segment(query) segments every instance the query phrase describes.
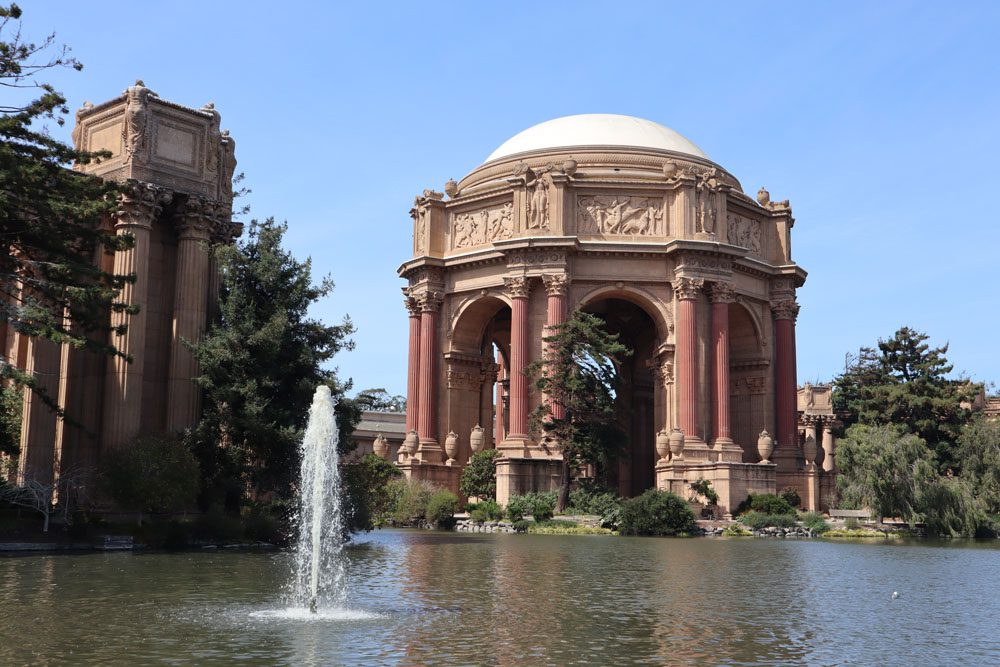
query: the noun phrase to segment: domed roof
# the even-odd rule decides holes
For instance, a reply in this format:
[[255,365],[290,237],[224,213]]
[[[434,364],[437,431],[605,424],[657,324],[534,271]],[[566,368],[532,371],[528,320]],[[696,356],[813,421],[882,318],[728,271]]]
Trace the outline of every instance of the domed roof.
[[556,148],[615,146],[644,148],[677,152],[708,159],[704,152],[688,139],[667,127],[649,120],[630,116],[610,114],[582,114],[558,118],[535,125],[517,134],[502,144],[487,158],[487,162],[525,152]]

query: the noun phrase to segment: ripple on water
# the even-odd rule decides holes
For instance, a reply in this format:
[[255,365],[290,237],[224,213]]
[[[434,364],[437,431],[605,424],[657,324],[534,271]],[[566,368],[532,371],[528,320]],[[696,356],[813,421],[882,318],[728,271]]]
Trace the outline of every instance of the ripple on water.
[[367,611],[343,608],[320,609],[315,612],[303,607],[286,607],[286,608],[255,611],[250,613],[249,617],[254,619],[303,621],[308,622],[357,621],[384,618],[382,614]]

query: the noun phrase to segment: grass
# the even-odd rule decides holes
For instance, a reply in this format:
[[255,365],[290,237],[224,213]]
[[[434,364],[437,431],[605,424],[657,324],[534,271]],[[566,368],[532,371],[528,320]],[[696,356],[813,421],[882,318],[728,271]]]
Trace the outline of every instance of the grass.
[[876,539],[895,539],[900,537],[899,533],[889,532],[884,532],[868,529],[832,529],[823,533],[822,537],[827,538],[853,538]]

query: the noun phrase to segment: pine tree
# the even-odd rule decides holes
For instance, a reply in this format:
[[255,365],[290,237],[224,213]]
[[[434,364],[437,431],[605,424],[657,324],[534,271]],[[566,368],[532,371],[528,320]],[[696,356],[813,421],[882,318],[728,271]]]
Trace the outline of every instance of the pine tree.
[[[600,471],[605,470],[623,448],[626,436],[615,417],[615,386],[617,378],[616,361],[631,355],[631,351],[618,340],[618,334],[608,334],[600,317],[577,310],[565,323],[557,326],[544,339],[547,351],[543,360],[531,365],[526,372],[533,378],[535,386],[546,398],[532,416],[533,425],[557,442],[563,456],[562,480],[556,510],[563,511],[568,504],[569,489],[577,469],[591,463]],[[552,405],[561,406],[564,414],[558,418],[553,415]]]

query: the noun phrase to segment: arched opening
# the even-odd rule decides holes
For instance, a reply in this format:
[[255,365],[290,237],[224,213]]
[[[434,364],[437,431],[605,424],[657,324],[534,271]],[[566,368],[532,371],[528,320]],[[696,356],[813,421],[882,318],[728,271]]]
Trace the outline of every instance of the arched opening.
[[508,401],[511,309],[505,301],[495,296],[483,296],[462,307],[452,325],[449,350],[444,354],[445,396],[443,403],[444,432],[454,431],[458,437],[457,461],[464,466],[472,454],[470,438],[473,429],[477,424],[484,429],[484,449],[494,448],[506,435],[508,422],[506,406]]
[[733,440],[743,448],[743,462],[759,462],[756,444],[758,435],[767,425],[768,362],[760,341],[760,335],[748,310],[738,302],[729,305],[730,361],[730,414]]
[[655,380],[651,369],[658,345],[657,327],[652,317],[640,306],[623,298],[609,297],[595,300],[583,306],[582,310],[602,318],[608,331],[619,335],[619,340],[633,352],[631,356],[619,361],[616,388],[616,415],[627,438],[619,455],[618,464],[606,473],[605,482],[624,496],[636,496],[655,485]]

